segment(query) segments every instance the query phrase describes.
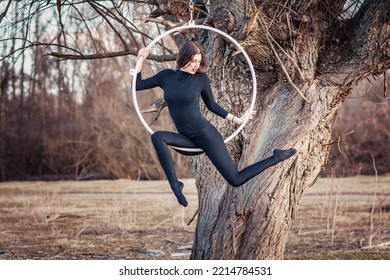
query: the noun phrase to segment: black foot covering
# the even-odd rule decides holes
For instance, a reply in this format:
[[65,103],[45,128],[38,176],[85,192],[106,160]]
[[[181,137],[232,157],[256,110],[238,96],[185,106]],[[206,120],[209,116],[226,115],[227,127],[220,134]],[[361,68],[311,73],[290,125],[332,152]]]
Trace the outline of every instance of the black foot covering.
[[176,184],[172,184],[171,187],[171,188],[177,199],[180,205],[184,206],[184,207],[188,206],[188,203],[185,197],[182,192],[184,185],[182,182],[178,181]]
[[281,162],[289,158],[295,154],[297,152],[296,149],[292,148],[287,150],[282,150],[276,149],[273,151],[273,155],[274,157],[277,162]]

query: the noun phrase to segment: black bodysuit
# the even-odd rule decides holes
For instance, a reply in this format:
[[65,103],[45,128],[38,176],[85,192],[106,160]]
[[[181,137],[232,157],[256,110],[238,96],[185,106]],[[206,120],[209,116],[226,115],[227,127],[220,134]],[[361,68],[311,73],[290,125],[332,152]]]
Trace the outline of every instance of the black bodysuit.
[[[221,135],[214,126],[207,121],[202,115],[200,111],[200,98],[202,98],[206,106],[209,110],[223,118],[227,118],[228,112],[216,103],[211,90],[208,76],[204,73],[198,73],[192,74],[179,70],[166,69],[149,78],[143,80],[140,72],[137,76],[136,90],[142,90],[157,87],[163,88],[164,94],[164,98],[167,104],[170,115],[179,133],[167,131],[157,131],[152,136],[152,140],[161,164],[173,191],[181,205],[187,206],[187,202],[182,192],[183,185],[177,178],[172,158],[169,150],[168,145],[179,147],[197,147],[202,149],[227,182],[233,186],[239,186],[269,167],[287,158],[283,154],[283,150],[274,150],[274,155],[266,159],[247,167],[240,171],[237,170],[231,158]],[[287,157],[291,156],[295,151]]]

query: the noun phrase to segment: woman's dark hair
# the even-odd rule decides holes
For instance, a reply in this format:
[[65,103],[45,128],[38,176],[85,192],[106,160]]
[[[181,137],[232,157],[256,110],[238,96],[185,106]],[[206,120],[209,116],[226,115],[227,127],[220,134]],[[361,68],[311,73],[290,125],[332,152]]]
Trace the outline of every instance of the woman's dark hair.
[[193,41],[187,41],[187,42],[183,44],[178,53],[176,61],[177,68],[182,68],[192,61],[193,57],[197,54],[201,54],[201,59],[200,66],[197,72],[203,73],[207,71],[206,54],[206,52],[204,48],[199,42]]

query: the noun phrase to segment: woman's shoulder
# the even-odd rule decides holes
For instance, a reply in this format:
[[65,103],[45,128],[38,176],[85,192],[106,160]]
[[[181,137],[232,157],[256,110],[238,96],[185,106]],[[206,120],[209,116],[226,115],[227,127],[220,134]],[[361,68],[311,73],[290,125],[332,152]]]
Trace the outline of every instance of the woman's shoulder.
[[207,72],[196,72],[196,74],[202,77],[208,77],[208,76]]
[[160,80],[161,81],[165,80],[170,78],[174,72],[172,69],[165,69],[161,70],[153,76],[156,78]]
[[208,72],[197,72],[196,74],[202,82],[209,82],[209,77],[207,73]]
[[172,70],[174,69],[167,68],[162,70],[159,72],[159,74],[164,75],[171,75],[175,73],[177,71]]

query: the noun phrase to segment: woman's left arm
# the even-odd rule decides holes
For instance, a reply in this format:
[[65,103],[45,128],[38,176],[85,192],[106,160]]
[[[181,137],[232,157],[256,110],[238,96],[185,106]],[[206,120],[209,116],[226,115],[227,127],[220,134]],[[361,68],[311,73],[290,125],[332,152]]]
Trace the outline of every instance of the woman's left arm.
[[248,112],[250,111],[245,112],[243,116],[239,117],[236,116],[230,113],[229,113],[218,104],[216,103],[214,98],[212,92],[209,79],[206,73],[205,76],[205,80],[204,89],[202,93],[202,97],[208,109],[221,117],[240,125],[247,119],[252,119],[256,111],[254,111]]
[[201,95],[204,102],[206,106],[210,111],[219,116],[223,118],[226,118],[229,113],[216,102],[213,95],[211,88],[209,79],[207,75],[208,74],[203,74],[202,79],[200,80],[202,84],[202,90]]

